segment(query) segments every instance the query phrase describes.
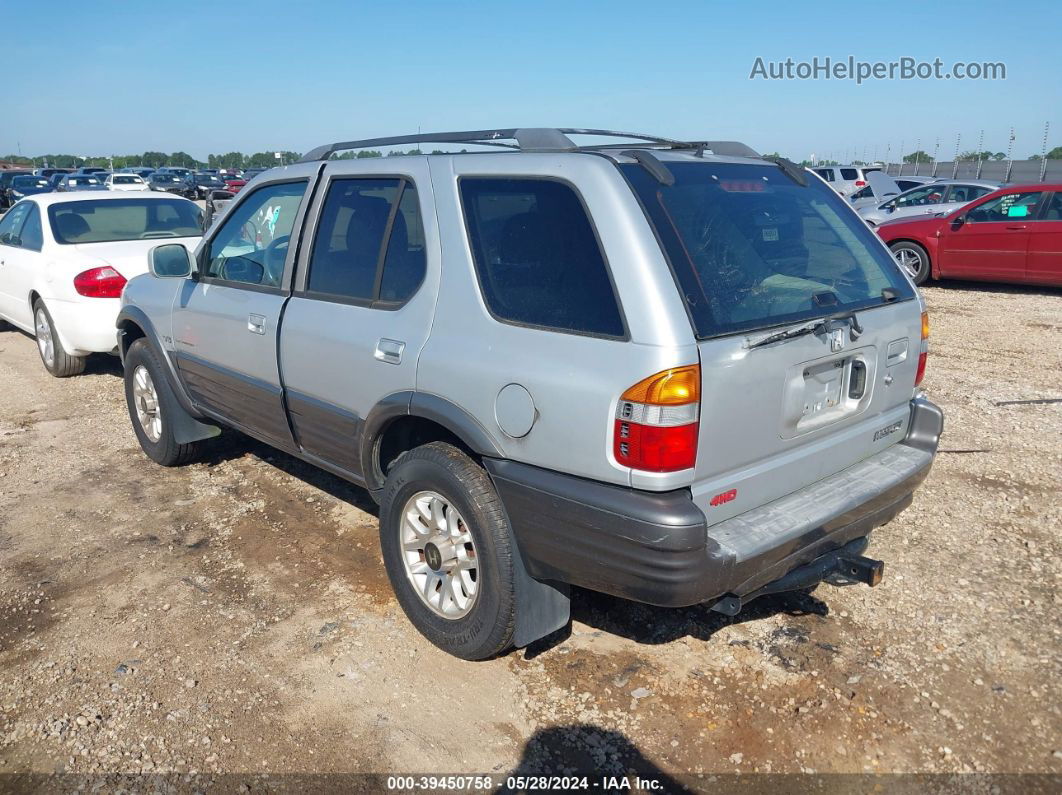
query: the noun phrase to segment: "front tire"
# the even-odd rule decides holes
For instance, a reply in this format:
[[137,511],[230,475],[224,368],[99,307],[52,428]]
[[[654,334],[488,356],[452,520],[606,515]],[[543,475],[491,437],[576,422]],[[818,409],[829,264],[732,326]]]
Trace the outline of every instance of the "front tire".
[[911,241],[897,241],[889,246],[899,266],[912,280],[917,285],[921,285],[929,278],[931,267],[929,255],[925,248],[919,244]]
[[133,429],[144,452],[155,462],[164,466],[178,466],[194,460],[200,452],[201,444],[197,442],[179,444],[174,435],[173,420],[182,410],[169,385],[164,369],[155,352],[147,341],[142,338],[134,341],[125,357],[124,379],[127,404]]
[[84,371],[86,362],[84,357],[72,355],[66,352],[56,331],[54,323],[42,299],[37,299],[33,305],[35,338],[40,356],[46,370],[56,378],[65,378],[80,374]]
[[391,469],[382,494],[380,520],[381,545],[385,567],[400,606],[416,629],[440,649],[465,660],[481,660],[495,656],[511,647],[517,614],[513,567],[514,541],[501,500],[485,471],[460,450],[450,444],[435,442],[411,450]]

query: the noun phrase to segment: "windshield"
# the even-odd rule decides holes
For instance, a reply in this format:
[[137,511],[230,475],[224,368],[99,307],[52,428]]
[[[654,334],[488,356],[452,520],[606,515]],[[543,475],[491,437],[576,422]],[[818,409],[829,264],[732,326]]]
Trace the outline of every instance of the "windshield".
[[211,175],[204,176],[196,176],[196,182],[201,185],[223,185],[224,183],[216,177]]
[[174,183],[181,182],[180,178],[174,175],[166,174],[157,174],[152,176],[152,180],[156,182]]
[[18,176],[13,179],[12,186],[15,188],[20,188],[25,189],[37,187],[47,187],[49,183],[46,178],[40,177]]
[[67,185],[100,185],[101,183],[96,177],[72,177],[67,179]]
[[620,167],[640,199],[664,247],[699,339],[780,325],[883,304],[883,291],[890,288],[902,299],[913,298],[915,293],[877,237],[837,194],[817,179],[808,179],[807,187],[797,184],[779,168],[759,165],[667,162],[676,179],[673,186],[664,186],[639,164]]
[[49,207],[48,214],[56,241],[61,244],[72,244],[173,237],[198,236],[202,234],[201,220],[202,212],[195,204],[186,200],[174,198],[154,200],[143,199],[87,200],[54,204]]
[[112,178],[112,184],[138,184],[142,182],[141,177],[134,175],[119,175]]

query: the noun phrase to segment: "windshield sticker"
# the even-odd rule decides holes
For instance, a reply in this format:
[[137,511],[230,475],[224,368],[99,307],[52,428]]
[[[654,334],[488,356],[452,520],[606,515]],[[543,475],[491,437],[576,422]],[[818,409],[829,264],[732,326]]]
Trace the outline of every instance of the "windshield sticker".
[[778,228],[769,227],[762,230],[762,237],[765,242],[777,242],[779,238]]

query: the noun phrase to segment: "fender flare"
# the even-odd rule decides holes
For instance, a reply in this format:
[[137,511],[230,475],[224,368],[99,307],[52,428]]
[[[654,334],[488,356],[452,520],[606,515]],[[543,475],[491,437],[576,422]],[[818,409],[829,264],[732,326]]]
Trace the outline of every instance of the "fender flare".
[[128,325],[134,325],[138,327],[149,345],[163,364],[165,378],[170,389],[182,411],[179,415],[173,418],[175,439],[180,443],[190,443],[219,435],[221,429],[215,425],[199,422],[204,416],[195,406],[187,392],[170,356],[160,342],[154,325],[143,310],[135,306],[124,306],[116,319],[118,350],[124,367],[127,352],[131,342],[128,338]]
[[448,430],[476,454],[487,457],[505,458],[503,450],[487,429],[468,412],[443,397],[428,393],[403,391],[390,394],[375,405],[365,420],[362,435],[360,459],[367,487],[371,492],[378,492],[384,485],[378,473],[375,459],[379,440],[392,422],[404,416],[413,416],[429,420]]

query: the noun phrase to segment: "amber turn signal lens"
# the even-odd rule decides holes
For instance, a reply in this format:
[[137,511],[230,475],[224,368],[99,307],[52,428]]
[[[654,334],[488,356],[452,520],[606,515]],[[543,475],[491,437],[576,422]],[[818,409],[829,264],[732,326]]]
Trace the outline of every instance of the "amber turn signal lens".
[[621,400],[653,405],[679,405],[699,402],[700,378],[699,365],[691,365],[669,369],[653,375],[639,382],[623,393]]
[[928,339],[929,335],[929,321],[928,312],[922,312],[921,317],[921,339]]

